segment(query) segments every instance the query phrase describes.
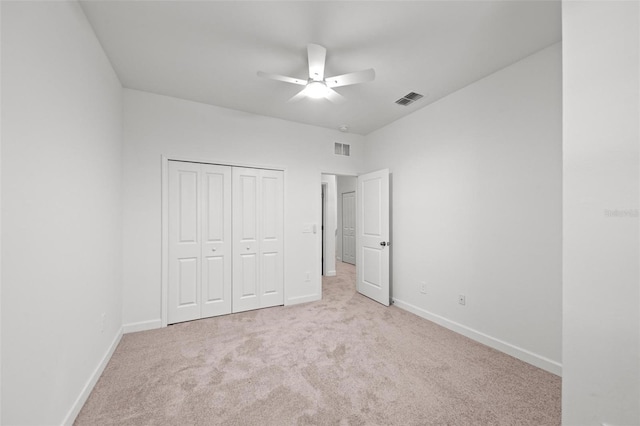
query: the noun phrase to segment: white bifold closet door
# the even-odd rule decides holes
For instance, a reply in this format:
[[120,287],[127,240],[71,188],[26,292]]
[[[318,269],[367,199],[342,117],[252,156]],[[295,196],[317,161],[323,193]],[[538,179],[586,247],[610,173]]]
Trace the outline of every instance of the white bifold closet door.
[[169,161],[168,259],[169,263],[168,302],[168,324],[283,304],[283,172],[197,163]]
[[248,310],[280,305],[284,303],[283,283],[283,171],[233,167],[233,312],[240,312]]
[[226,166],[169,161],[169,265],[168,324],[230,313],[232,308],[231,288],[232,284],[231,168]]

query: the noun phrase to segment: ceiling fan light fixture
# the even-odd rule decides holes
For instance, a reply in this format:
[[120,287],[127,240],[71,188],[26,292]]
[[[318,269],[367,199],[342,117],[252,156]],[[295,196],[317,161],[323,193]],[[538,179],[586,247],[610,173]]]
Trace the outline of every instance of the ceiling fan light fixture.
[[325,83],[320,81],[312,81],[308,83],[305,89],[305,94],[309,97],[317,99],[324,98],[328,96],[329,90]]
[[259,71],[257,75],[261,77],[298,85],[305,87],[286,102],[296,102],[304,98],[326,99],[335,104],[339,104],[345,102],[345,98],[333,89],[340,87],[373,81],[375,77],[375,71],[372,69],[368,69],[327,78],[325,78],[325,69],[326,49],[320,45],[312,44],[308,44],[307,47],[309,71],[309,77],[307,80],[275,74],[271,74]]

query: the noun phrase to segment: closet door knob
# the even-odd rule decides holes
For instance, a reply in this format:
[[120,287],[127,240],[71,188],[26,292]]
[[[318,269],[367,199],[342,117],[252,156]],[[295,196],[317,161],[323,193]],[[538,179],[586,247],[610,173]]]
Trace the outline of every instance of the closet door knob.
[[214,248],[212,248],[211,251],[214,252],[217,250]]

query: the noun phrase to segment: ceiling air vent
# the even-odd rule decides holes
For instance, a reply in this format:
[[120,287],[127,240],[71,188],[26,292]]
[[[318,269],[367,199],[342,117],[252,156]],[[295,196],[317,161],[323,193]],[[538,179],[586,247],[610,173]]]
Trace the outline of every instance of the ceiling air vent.
[[414,92],[410,92],[410,93],[404,96],[404,98],[409,99],[413,101],[416,101],[423,97],[423,95]]
[[349,144],[345,144],[339,143],[335,143],[334,151],[336,155],[339,155],[350,156],[350,146]]
[[405,106],[412,103],[413,101],[409,99],[403,98],[401,98],[397,100],[396,99],[395,103],[401,105]]
[[422,95],[415,92],[410,92],[399,99],[395,101],[395,103],[401,105],[406,106],[424,97]]

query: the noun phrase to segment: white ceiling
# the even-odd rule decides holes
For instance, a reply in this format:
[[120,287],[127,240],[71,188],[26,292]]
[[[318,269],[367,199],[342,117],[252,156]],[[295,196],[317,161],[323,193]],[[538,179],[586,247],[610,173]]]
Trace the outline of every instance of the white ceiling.
[[[561,36],[560,1],[305,1],[283,2],[259,1],[84,1],[82,6],[124,86],[131,88],[334,129],[346,123],[352,133],[367,134],[389,123],[560,40]],[[306,46],[309,42],[327,47],[326,75],[331,76],[373,67],[376,72],[376,81],[335,89],[348,99],[343,105],[335,105],[326,100],[305,99],[296,103],[285,102],[300,90],[300,86],[258,78],[258,70],[306,79],[308,75]],[[426,95],[423,99],[407,107],[396,105],[394,101],[412,91]]]

